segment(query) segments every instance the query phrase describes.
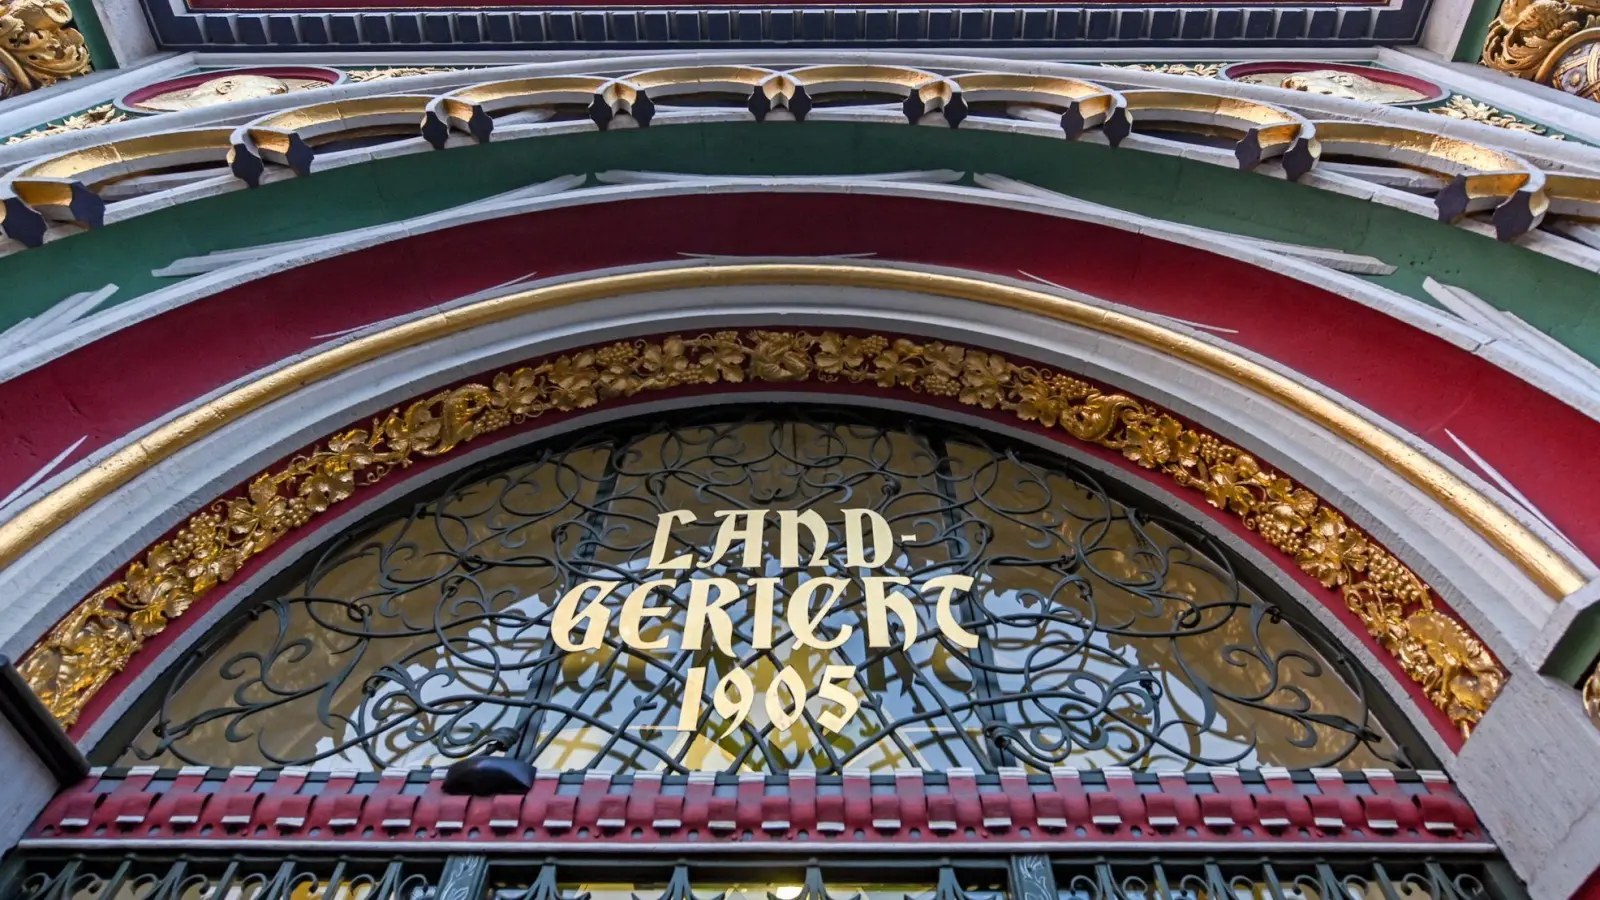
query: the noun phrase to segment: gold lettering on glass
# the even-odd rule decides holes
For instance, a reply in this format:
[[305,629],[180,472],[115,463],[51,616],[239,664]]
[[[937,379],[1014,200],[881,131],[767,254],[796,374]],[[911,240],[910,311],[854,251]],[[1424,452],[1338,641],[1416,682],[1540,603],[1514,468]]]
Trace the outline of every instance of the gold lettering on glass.
[[[900,648],[909,650],[919,635],[914,600],[895,588],[911,587],[911,579],[900,576],[812,576],[798,583],[782,614],[794,639],[793,649],[834,650],[844,645],[855,632],[847,623],[828,634],[824,623],[853,590],[865,599],[869,648],[892,648],[897,643],[890,627],[890,614],[900,623]],[[713,514],[719,521],[714,543],[705,558],[696,562],[691,552],[665,559],[673,543],[673,528],[697,521],[693,511],[678,509],[659,514],[649,562],[650,570],[669,571],[713,568],[738,549],[742,567],[759,569],[768,513],[777,514],[781,566],[799,568],[801,529],[812,539],[811,569],[824,567],[828,525],[815,510],[719,510]],[[684,650],[713,650],[727,657],[736,657],[731,605],[742,600],[753,608],[752,646],[762,650],[773,649],[778,577],[751,577],[743,585],[724,577],[690,577],[682,644]],[[621,584],[617,581],[585,581],[568,591],[559,601],[552,622],[553,639],[564,651],[579,652],[600,648],[611,615],[604,603]],[[900,552],[887,519],[873,509],[843,508],[846,567],[869,571],[890,563]],[[661,578],[640,583],[626,598],[617,617],[617,636],[634,650],[665,650],[668,638],[645,639],[643,621],[670,617],[673,607],[647,605],[657,590],[669,595],[681,586],[677,578]],[[764,693],[764,706],[774,730],[783,731],[800,722],[813,691],[801,674],[786,664],[772,679]],[[828,706],[816,716],[820,726],[839,734],[860,709],[860,701],[849,689],[856,666],[828,665],[814,694]],[[956,593],[972,590],[973,576],[945,574],[926,580],[940,633],[966,650],[978,647],[978,637],[961,626],[951,609]],[[747,718],[757,698],[753,679],[743,668],[728,668],[712,689],[713,707],[727,724],[723,733],[731,733]],[[677,730],[697,729],[710,667],[701,664],[689,670]],[[574,641],[573,631],[581,627],[582,637]]]

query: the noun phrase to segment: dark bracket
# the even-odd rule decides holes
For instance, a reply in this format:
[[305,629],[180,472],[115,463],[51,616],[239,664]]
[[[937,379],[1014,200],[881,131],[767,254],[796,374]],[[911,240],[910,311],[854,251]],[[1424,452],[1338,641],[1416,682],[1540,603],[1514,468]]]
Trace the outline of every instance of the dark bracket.
[[8,657],[0,655],[0,713],[63,787],[73,785],[88,776],[90,766],[76,745],[23,679]]
[[531,764],[518,759],[496,756],[479,756],[454,763],[448,767],[442,787],[444,793],[453,795],[492,796],[507,794],[525,794],[533,788],[536,770]]

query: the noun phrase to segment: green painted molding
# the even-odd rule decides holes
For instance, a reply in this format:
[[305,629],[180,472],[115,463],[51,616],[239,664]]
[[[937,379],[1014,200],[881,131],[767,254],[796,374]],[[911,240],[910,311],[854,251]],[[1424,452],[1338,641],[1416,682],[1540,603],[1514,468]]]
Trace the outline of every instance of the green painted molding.
[[1594,669],[1600,657],[1600,603],[1585,609],[1576,616],[1540,668],[1540,674],[1556,679],[1579,688]]
[[91,0],[67,0],[73,16],[73,24],[84,37],[93,69],[97,71],[111,70],[118,68],[118,63],[107,39],[103,25]]
[[1399,270],[1371,281],[1432,305],[1421,284],[1427,276],[1471,291],[1553,336],[1591,361],[1600,362],[1600,279],[1592,272],[1412,213],[1278,179],[1174,157],[1028,135],[870,123],[812,122],[803,124],[718,123],[555,135],[394,157],[193,201],[0,258],[0,329],[43,312],[73,293],[119,284],[113,303],[123,303],[177,281],[150,275],[179,258],[327,234],[427,214],[562,175],[619,168],[734,175],[846,175],[925,169],[996,173],[1132,213],[1249,236],[1312,245],[1378,257]]
[[1501,6],[1501,0],[1474,0],[1472,8],[1469,13],[1451,59],[1458,62],[1478,63],[1491,25],[1498,13]]

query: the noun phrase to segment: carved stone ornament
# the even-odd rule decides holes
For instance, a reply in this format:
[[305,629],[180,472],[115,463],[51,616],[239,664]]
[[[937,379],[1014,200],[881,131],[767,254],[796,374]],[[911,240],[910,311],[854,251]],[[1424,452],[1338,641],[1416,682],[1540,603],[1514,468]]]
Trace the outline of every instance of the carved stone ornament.
[[1133,397],[1107,392],[1077,378],[974,348],[932,340],[754,329],[613,343],[545,359],[427,397],[337,434],[252,481],[240,494],[220,499],[204,508],[53,627],[18,666],[25,680],[62,725],[72,726],[93,696],[144,646],[205,594],[233,578],[251,559],[355,493],[422,459],[446,455],[465,443],[537,417],[595,407],[608,401],[687,386],[752,383],[846,383],[864,390],[907,391],[1014,416],[1113,452],[1189,491],[1240,522],[1336,597],[1463,736],[1467,736],[1502,689],[1507,674],[1484,645],[1455,618],[1436,606],[1432,589],[1409,568],[1311,491],[1220,438]]
[[56,124],[35,129],[26,133],[12,137],[5,142],[7,145],[16,144],[35,139],[69,132],[92,129],[126,120],[126,115],[111,104],[104,104],[69,117]]
[[347,74],[351,82],[362,83],[372,81],[437,74],[453,71],[456,69],[445,67],[390,67],[355,70],[349,70]]
[[[1483,64],[1518,77],[1558,87],[1564,91],[1600,100],[1600,83],[1583,71],[1591,67],[1585,65],[1600,38],[1600,0],[1505,0],[1490,27],[1481,58]],[[1558,67],[1569,72],[1566,83],[1556,85],[1552,79]],[[1561,66],[1565,58],[1574,65]],[[1575,77],[1569,73],[1574,67],[1578,73]]]
[[1188,64],[1178,63],[1168,64],[1131,64],[1111,65],[1112,68],[1123,68],[1165,74],[1204,78],[1219,78],[1223,63],[1214,64],[1202,63]]
[[1428,109],[1430,113],[1457,119],[1477,122],[1513,131],[1520,131],[1548,137],[1554,140],[1564,140],[1564,135],[1550,134],[1544,126],[1524,121],[1500,109],[1459,94],[1454,94],[1442,105]]
[[62,79],[86,73],[92,67],[83,36],[76,28],[67,27],[73,16],[66,0],[0,0],[0,99],[50,85]]

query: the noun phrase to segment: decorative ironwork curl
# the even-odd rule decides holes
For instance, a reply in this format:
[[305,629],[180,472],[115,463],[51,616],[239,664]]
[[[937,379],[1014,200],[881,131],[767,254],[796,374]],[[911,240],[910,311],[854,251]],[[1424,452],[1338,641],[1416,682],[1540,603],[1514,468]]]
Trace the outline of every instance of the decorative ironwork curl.
[[[441,872],[437,861],[362,856],[289,858],[252,853],[195,857],[166,852],[108,850],[64,858],[25,853],[13,862],[22,874],[4,900],[105,900],[113,895],[124,900],[461,900],[588,900],[590,881],[598,897],[628,895],[628,888],[662,883],[665,865],[673,865],[667,896],[693,897],[713,885],[730,887],[726,896],[749,900],[767,895],[773,873],[744,868],[754,879],[729,886],[726,861],[706,856],[668,863],[638,853],[604,861],[601,875],[594,859],[447,858]],[[1267,853],[1256,851],[1194,857],[1157,853],[1118,857],[1028,855],[1024,874],[1012,867],[1009,890],[964,887],[962,874],[993,873],[1004,867],[1004,857],[968,856],[955,865],[940,860],[936,888],[930,871],[916,861],[899,858],[812,861],[806,865],[804,886],[785,884],[782,896],[827,897],[848,891],[872,897],[903,896],[909,900],[1200,900],[1234,897],[1261,897],[1336,900],[1343,898],[1398,897],[1410,900],[1512,900],[1523,895],[1499,863],[1469,856],[1440,861],[1392,855]],[[904,889],[927,880],[929,889],[912,894]],[[452,882],[452,866],[465,880]]]
[[[765,770],[1032,765],[1206,766],[1231,764],[1366,765],[1402,762],[1399,752],[1372,720],[1356,666],[1332,645],[1241,586],[1226,553],[1200,529],[1116,502],[1089,471],[1058,457],[939,423],[849,412],[716,411],[598,429],[460,473],[424,500],[326,548],[293,590],[268,596],[244,626],[192,650],[133,758],[194,764],[417,765],[505,749],[549,768]],[[944,573],[970,574],[977,585],[956,611],[963,627],[982,636],[976,651],[953,644],[930,622],[919,622],[909,648],[867,648],[863,598],[847,596],[824,623],[831,632],[849,624],[856,635],[836,650],[795,649],[781,621],[771,650],[755,649],[751,605],[732,606],[737,659],[682,648],[675,624],[662,625],[670,649],[642,652],[608,633],[599,651],[564,654],[546,639],[556,597],[583,581],[602,578],[642,584],[658,515],[672,508],[698,509],[705,520],[685,528],[671,554],[710,546],[715,509],[815,508],[832,524],[825,574],[846,575],[839,508],[874,507],[901,536],[900,555],[876,574],[906,577],[913,586]],[[829,664],[851,665],[862,712],[841,735],[824,732],[809,707],[796,727],[781,733],[758,714],[724,737],[708,686],[695,732],[673,730],[689,666],[743,667],[764,687],[787,665],[812,685]],[[780,577],[780,603],[801,573],[779,570],[772,552],[759,571],[721,562],[704,575]],[[687,587],[662,600],[683,609]]]
[[1496,896],[1475,871],[1429,861],[1418,864],[1403,860],[1353,859],[1338,861],[1315,857],[1299,859],[1277,856],[1257,859],[1215,859],[1197,863],[1159,858],[1104,860],[1061,866],[1059,900],[1146,900],[1151,897],[1192,900],[1221,897],[1296,897],[1314,900],[1378,896],[1415,898],[1419,900],[1471,900]]
[[[822,870],[814,865],[806,868],[803,882],[799,894],[792,900],[862,900],[862,895],[857,893],[848,897],[836,898],[831,894],[823,876]],[[786,900],[775,893],[769,892],[767,896],[769,900]]]
[[208,900],[353,900],[423,900],[435,894],[434,879],[411,863],[398,860],[368,859],[305,859],[243,856],[205,859],[177,858],[170,861],[137,855],[122,856],[77,856],[52,869],[33,862],[6,900]]
[[[679,865],[674,868],[666,886],[653,900],[723,900],[728,896],[726,891],[703,897],[695,891],[692,886],[688,866]],[[650,899],[635,892],[632,900],[648,900]]]

